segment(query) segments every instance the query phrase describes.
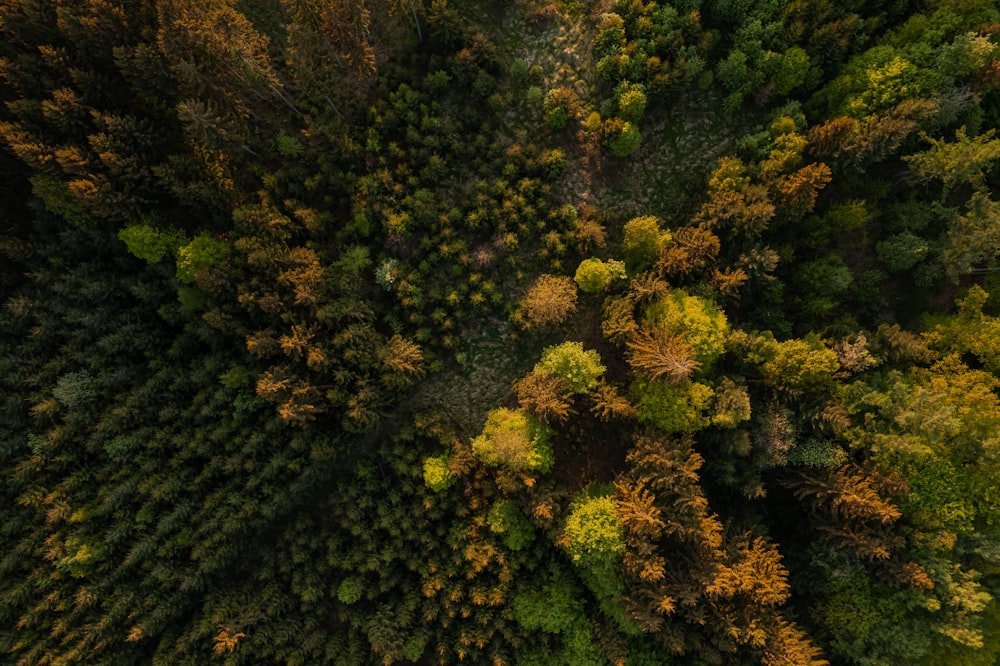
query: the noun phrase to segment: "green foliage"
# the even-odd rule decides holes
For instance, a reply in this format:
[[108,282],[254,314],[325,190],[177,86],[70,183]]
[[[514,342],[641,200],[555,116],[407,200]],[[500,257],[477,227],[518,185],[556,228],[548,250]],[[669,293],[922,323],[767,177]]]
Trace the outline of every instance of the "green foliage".
[[424,460],[423,467],[423,474],[424,484],[431,490],[435,492],[439,492],[453,485],[456,479],[449,471],[447,455],[433,457],[429,457]]
[[71,191],[66,182],[59,178],[44,174],[38,174],[31,178],[32,193],[42,200],[47,210],[63,218],[70,223],[79,228],[87,228],[93,226],[96,220],[84,202]]
[[927,241],[905,230],[904,232],[890,236],[876,245],[876,252],[889,271],[900,272],[909,270],[925,258],[930,248]]
[[590,258],[581,262],[576,271],[574,279],[581,290],[588,293],[594,293],[604,290],[613,280],[626,278],[625,262],[614,260],[605,261],[595,258]]
[[553,634],[561,634],[572,628],[583,615],[583,607],[578,590],[567,581],[558,579],[547,584],[540,590],[515,594],[511,604],[516,621],[527,629],[541,631]]
[[488,516],[488,523],[492,532],[502,535],[505,546],[513,551],[520,551],[532,543],[535,537],[534,530],[528,518],[524,516],[513,500],[505,499],[497,502],[491,507]]
[[[996,269],[1000,246],[995,181],[1000,13],[991,1],[813,3],[707,0],[526,3],[509,13],[494,2],[65,2],[0,2],[0,198],[6,218],[0,237],[0,506],[0,652],[13,663],[509,663],[575,666],[666,663],[824,663],[876,666],[992,663],[997,652],[996,574],[1000,571],[1000,323],[976,276]],[[615,483],[615,498],[573,495],[592,478]],[[597,300],[576,295],[608,289],[602,325],[612,346],[598,341]],[[969,288],[953,310],[946,310],[945,275]],[[149,263],[175,260],[180,284]],[[598,352],[550,331],[563,324]],[[920,335],[882,321],[923,322]]]
[[288,135],[281,131],[276,138],[276,145],[278,152],[282,157],[291,158],[295,158],[299,157],[303,154],[304,149],[300,141],[295,137]]
[[658,259],[661,248],[670,241],[670,233],[660,229],[660,220],[654,216],[641,216],[629,220],[624,226],[624,237],[622,249],[630,272],[634,273],[650,265]]
[[220,264],[230,255],[231,249],[227,243],[204,233],[198,235],[189,243],[179,248],[177,252],[177,277],[181,282],[190,283],[194,282],[195,274],[199,271]]
[[562,129],[566,127],[575,114],[577,103],[574,93],[566,88],[552,88],[545,96],[543,107],[544,120],[551,129]]
[[662,382],[648,382],[644,380],[639,380],[633,383],[631,390],[635,404],[637,417],[640,421],[649,423],[668,433],[692,433],[709,425],[711,421],[706,412],[710,406],[714,393],[713,389],[706,384],[694,382],[677,386]]
[[647,102],[646,94],[641,86],[628,86],[618,95],[618,115],[624,120],[631,123],[638,123],[643,117],[645,113]]
[[632,154],[639,148],[642,138],[639,129],[633,122],[613,119],[605,123],[604,130],[605,140],[612,154],[616,157],[622,158]]
[[996,55],[997,47],[987,36],[974,32],[967,32],[956,36],[951,43],[940,45],[937,53],[940,71],[946,75],[960,78],[972,75],[986,67]]
[[598,353],[594,350],[584,350],[582,343],[570,341],[543,349],[541,360],[534,367],[534,372],[546,372],[551,375],[565,380],[572,390],[577,393],[584,393],[594,389],[605,370]]
[[617,559],[625,551],[624,530],[617,512],[617,505],[612,497],[600,496],[598,497],[584,497],[574,501],[567,518],[564,532],[567,540],[567,550],[575,562],[586,567]]
[[817,607],[817,615],[826,630],[833,635],[833,644],[840,653],[862,663],[879,664],[897,663],[901,660],[913,660],[922,656],[929,647],[932,637],[928,634],[919,635],[907,621],[903,595],[883,586],[872,586],[864,573],[856,571],[848,576],[831,581],[831,592],[827,600]]
[[834,374],[840,366],[835,352],[825,347],[819,339],[814,337],[807,339],[793,339],[782,342],[767,341],[764,345],[764,354],[766,358],[761,367],[765,378],[770,384],[793,392],[818,391],[832,387]]
[[921,137],[932,145],[928,150],[904,157],[914,172],[922,178],[940,180],[947,191],[962,183],[981,187],[986,174],[1000,155],[1000,139],[993,138],[994,130],[969,138],[966,132],[966,127],[962,126],[955,131],[955,141],[937,140],[923,133]]
[[729,327],[725,314],[715,305],[709,301],[681,290],[672,290],[669,295],[648,307],[644,316],[651,328],[661,328],[670,335],[683,335],[686,343],[694,347],[694,358],[705,366],[710,365],[723,351]]
[[836,468],[845,464],[849,458],[847,452],[835,442],[819,438],[810,438],[796,443],[787,456],[788,464],[818,468]]
[[350,605],[358,602],[362,598],[364,589],[362,581],[356,577],[348,577],[341,581],[336,592],[338,600],[344,604]]
[[794,45],[783,54],[780,67],[774,77],[775,90],[778,94],[786,95],[804,83],[809,72],[810,66],[810,61],[807,51]]
[[186,244],[186,238],[182,231],[174,229],[157,229],[148,224],[134,224],[124,227],[118,234],[118,238],[124,243],[131,254],[150,263],[156,263],[167,257],[173,257],[177,255],[180,248]]
[[503,467],[518,472],[546,472],[551,469],[553,462],[553,455],[550,443],[551,430],[528,413],[518,410],[499,408],[489,412],[481,434],[472,440],[472,449],[474,454],[487,465]]
[[86,369],[65,374],[59,377],[52,392],[54,397],[63,405],[71,409],[93,401],[97,397],[93,385],[93,378]]

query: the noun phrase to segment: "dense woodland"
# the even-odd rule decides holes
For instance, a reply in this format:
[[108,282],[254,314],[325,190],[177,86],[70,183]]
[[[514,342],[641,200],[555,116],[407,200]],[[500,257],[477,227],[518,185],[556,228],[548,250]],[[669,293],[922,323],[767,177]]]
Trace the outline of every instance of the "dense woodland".
[[1000,4],[982,0],[0,0],[0,496],[0,661],[12,664],[369,664],[994,666],[1000,659],[1000,186]]

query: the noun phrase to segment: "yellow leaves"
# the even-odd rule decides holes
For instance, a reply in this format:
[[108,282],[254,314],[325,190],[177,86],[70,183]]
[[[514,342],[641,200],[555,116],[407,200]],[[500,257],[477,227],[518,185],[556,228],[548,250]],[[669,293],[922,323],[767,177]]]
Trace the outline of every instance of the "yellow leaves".
[[144,631],[142,625],[134,625],[129,631],[124,641],[132,643],[138,642],[142,639],[144,635]]
[[219,632],[214,638],[214,642],[213,651],[218,655],[234,652],[238,646],[239,640],[247,635],[243,632],[234,632],[230,628],[217,625]]
[[383,354],[383,362],[389,371],[398,375],[407,376],[414,378],[423,374],[423,353],[421,348],[415,343],[404,338],[397,334],[388,341]]
[[294,305],[318,305],[322,295],[322,285],[324,278],[324,270],[320,263],[318,254],[311,249],[299,247],[289,251],[288,259],[295,263],[293,267],[278,274],[278,283],[293,288],[294,292]]
[[309,345],[316,333],[315,327],[300,325],[293,325],[290,332],[279,339],[280,346],[286,355],[295,358],[302,356],[304,352]]
[[744,595],[755,604],[766,606],[777,606],[783,604],[790,595],[790,589],[787,581],[788,573],[781,564],[781,557],[774,545],[766,542],[760,537],[750,540],[748,535],[743,535],[734,546],[736,561],[729,564],[719,564],[713,579],[705,588],[706,592],[711,595],[724,598],[732,598],[738,595]]

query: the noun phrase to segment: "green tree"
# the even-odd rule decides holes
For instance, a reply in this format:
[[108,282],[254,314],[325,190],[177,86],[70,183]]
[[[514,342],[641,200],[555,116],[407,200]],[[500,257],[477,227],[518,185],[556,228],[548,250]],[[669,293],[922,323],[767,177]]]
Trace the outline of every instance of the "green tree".
[[694,349],[693,358],[707,367],[723,352],[729,325],[724,313],[710,301],[689,294],[682,290],[673,290],[664,298],[649,306],[644,314],[649,329],[661,329],[670,335],[683,335],[685,342]]
[[582,343],[569,341],[561,344],[549,347],[543,350],[541,359],[534,368],[534,372],[546,372],[553,376],[564,380],[575,393],[585,393],[595,388],[605,371],[598,353],[594,350],[584,350]]
[[632,122],[616,118],[606,120],[602,128],[602,133],[606,144],[614,156],[622,158],[632,154],[639,148],[642,138],[638,127]]
[[547,472],[553,464],[553,454],[549,440],[553,431],[524,411],[499,408],[490,411],[481,434],[472,440],[472,451],[481,461],[492,466],[500,466],[515,472]]
[[924,179],[936,179],[942,182],[946,192],[960,184],[970,184],[979,189],[983,188],[985,177],[994,163],[1000,156],[1000,139],[993,138],[996,131],[990,130],[983,134],[971,138],[967,136],[966,127],[962,126],[955,131],[955,139],[952,143],[942,139],[935,139],[922,132],[921,138],[932,146],[925,151],[902,157],[917,175]]
[[792,46],[782,56],[780,66],[774,78],[775,90],[778,94],[786,95],[799,86],[805,81],[810,69],[810,60],[806,51],[800,47]]
[[119,239],[125,244],[129,252],[135,256],[151,263],[156,263],[168,256],[175,257],[182,246],[186,245],[187,240],[183,232],[175,229],[160,230],[146,223],[129,225],[122,229],[118,234]]
[[764,342],[762,351],[765,359],[761,366],[765,379],[774,386],[794,392],[812,392],[831,388],[839,365],[836,353],[827,347],[816,337],[804,339],[793,339],[782,342],[770,340]]
[[710,386],[698,382],[694,382],[678,385],[642,380],[637,380],[631,387],[637,417],[640,421],[649,423],[668,433],[692,433],[709,425],[710,421],[707,411],[711,405],[714,392]]
[[622,248],[629,271],[634,273],[647,267],[656,261],[659,256],[661,247],[670,241],[670,233],[660,229],[660,220],[654,216],[642,216],[630,219],[624,226],[624,238]]
[[610,497],[585,497],[574,502],[567,517],[564,532],[567,550],[573,559],[584,567],[600,565],[618,558],[625,551],[624,532],[614,499]]
[[222,262],[230,255],[231,249],[227,243],[203,232],[197,236],[186,245],[180,247],[177,252],[177,276],[180,281],[187,283],[193,283],[197,272],[216,265]]
[[580,263],[575,273],[574,280],[582,291],[589,293],[594,293],[604,290],[613,280],[626,278],[625,266],[623,262],[615,260],[604,261],[596,258],[589,258]]

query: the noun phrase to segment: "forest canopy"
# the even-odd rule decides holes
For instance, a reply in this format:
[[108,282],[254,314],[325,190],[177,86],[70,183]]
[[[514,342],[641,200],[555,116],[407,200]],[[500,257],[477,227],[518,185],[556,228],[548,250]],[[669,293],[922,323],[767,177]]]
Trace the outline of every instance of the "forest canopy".
[[554,0],[74,0],[0,0],[0,497],[0,662],[15,664],[441,664],[537,665],[996,666],[1000,656],[1000,197],[1000,7],[995,0]]

